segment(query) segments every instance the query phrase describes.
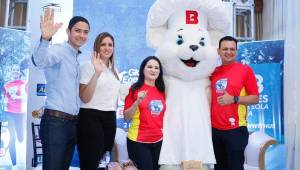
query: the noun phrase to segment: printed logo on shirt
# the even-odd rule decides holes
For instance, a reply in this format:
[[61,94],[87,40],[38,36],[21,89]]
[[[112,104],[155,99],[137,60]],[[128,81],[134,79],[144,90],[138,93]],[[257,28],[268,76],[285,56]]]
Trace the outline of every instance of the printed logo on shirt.
[[230,116],[229,121],[231,126],[235,126],[235,118],[231,117]]
[[18,89],[18,87],[16,86],[11,86],[13,87],[9,87],[8,90],[8,94],[13,98],[15,98],[18,94],[17,95]]
[[217,81],[216,82],[215,89],[216,87],[216,93],[224,93],[222,92],[226,89],[227,85],[227,78],[222,78],[224,79],[221,79]]
[[157,116],[162,112],[163,108],[163,104],[161,100],[151,100],[149,104],[149,109],[152,115],[153,116]]

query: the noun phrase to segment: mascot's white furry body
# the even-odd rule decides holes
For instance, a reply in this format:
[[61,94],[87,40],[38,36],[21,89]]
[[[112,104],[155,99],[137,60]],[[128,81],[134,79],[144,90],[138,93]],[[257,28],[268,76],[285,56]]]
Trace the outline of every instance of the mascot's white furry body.
[[[210,85],[209,76],[216,66],[218,55],[217,57],[216,48],[211,45],[209,30],[206,28],[212,28],[223,33],[225,29],[229,29],[229,18],[222,5],[219,0],[157,0],[150,9],[147,22],[147,40],[149,45],[157,50],[156,53],[162,63],[165,77],[166,89],[166,96],[167,109],[165,115],[163,132],[164,136],[159,163],[165,165],[179,165],[182,161],[193,160],[197,160],[201,161],[205,164],[211,164],[215,163],[215,159],[213,149],[211,135],[210,108],[209,100],[210,94]],[[187,24],[187,20],[190,13],[191,24]]]
[[[195,30],[183,30],[179,31],[182,36],[184,42],[181,46],[177,44],[178,34],[177,30],[169,32],[168,37],[172,37],[164,42],[157,51],[157,54],[160,58],[165,72],[166,90],[167,98],[166,100],[167,108],[164,120],[164,132],[163,144],[160,157],[160,164],[177,164],[184,160],[200,160],[207,163],[214,163],[215,161],[211,139],[210,113],[207,90],[210,84],[208,78],[206,78],[214,68],[217,59],[217,55],[214,49],[207,44],[203,47],[199,45],[201,38],[204,38],[203,43],[208,43],[209,41],[206,31]],[[195,67],[191,67],[194,62],[188,63],[191,58],[197,62],[198,62]],[[197,44],[200,46],[194,51],[189,47]],[[195,78],[199,76],[199,80]]]

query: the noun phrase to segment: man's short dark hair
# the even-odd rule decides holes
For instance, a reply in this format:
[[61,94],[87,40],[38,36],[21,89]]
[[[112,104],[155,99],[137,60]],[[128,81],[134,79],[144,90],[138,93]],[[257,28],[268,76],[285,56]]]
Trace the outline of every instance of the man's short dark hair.
[[87,24],[90,30],[90,25],[87,19],[81,16],[74,16],[69,22],[68,29],[71,30],[74,25],[79,22],[83,22]]
[[219,49],[221,47],[221,43],[224,41],[234,41],[236,45],[237,48],[237,39],[233,38],[235,37],[229,36],[225,36],[219,40]]

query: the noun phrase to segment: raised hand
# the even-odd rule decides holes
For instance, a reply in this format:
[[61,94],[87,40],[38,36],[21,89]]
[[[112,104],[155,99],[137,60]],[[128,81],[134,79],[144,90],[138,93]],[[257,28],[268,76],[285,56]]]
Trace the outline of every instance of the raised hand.
[[100,56],[100,54],[95,51],[93,53],[92,59],[92,63],[94,67],[95,72],[99,77],[101,73],[105,67],[105,65],[101,59]]
[[50,40],[53,35],[57,32],[60,27],[61,29],[62,23],[54,23],[54,9],[46,8],[44,12],[44,15],[40,17],[40,26],[42,37],[45,40]]

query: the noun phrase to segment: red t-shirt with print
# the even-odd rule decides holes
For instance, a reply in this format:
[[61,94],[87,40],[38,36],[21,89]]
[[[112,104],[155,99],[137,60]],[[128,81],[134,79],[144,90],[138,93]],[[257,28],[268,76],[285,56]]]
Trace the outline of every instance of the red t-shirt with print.
[[129,93],[125,99],[125,105],[124,110],[125,110],[131,107],[133,103],[137,100],[137,95],[139,91],[147,91],[147,96],[141,101],[136,110],[133,116],[130,127],[128,133],[128,138],[133,141],[144,143],[154,143],[162,140],[163,135],[162,133],[163,123],[163,119],[166,108],[165,99],[165,94],[159,91],[155,86],[151,86],[143,84],[141,88],[133,92],[131,88]]
[[233,104],[222,106],[217,103],[217,97],[224,95],[224,90],[231,95],[235,96],[258,95],[258,88],[256,79],[253,70],[249,66],[238,63],[233,63],[228,65],[222,65],[216,68],[211,77],[212,98],[211,109],[211,115],[212,127],[221,130],[226,130],[233,129],[237,128],[241,126],[247,126],[247,120],[246,122],[247,112],[247,106],[239,104]]

